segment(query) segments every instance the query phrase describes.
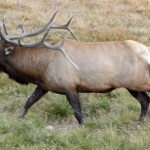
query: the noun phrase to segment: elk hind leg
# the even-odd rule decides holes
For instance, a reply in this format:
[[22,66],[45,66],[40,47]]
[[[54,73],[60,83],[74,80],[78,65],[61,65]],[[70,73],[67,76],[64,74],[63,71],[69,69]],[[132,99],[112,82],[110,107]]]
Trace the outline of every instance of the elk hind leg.
[[150,97],[148,96],[146,92],[140,92],[128,90],[132,96],[138,100],[141,106],[141,111],[139,119],[139,122],[144,122],[144,119],[147,113],[150,101]]

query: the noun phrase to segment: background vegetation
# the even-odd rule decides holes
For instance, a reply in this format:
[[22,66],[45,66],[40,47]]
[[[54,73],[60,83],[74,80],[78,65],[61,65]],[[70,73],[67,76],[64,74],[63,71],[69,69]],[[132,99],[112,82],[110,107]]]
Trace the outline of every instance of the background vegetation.
[[[56,95],[58,94],[49,93],[31,108],[24,120],[20,119],[19,116],[25,102],[32,92],[35,87],[34,85],[22,86],[9,79],[7,75],[1,73],[0,78],[0,150],[74,150],[78,149],[85,150],[150,150],[150,111],[144,124],[138,126],[137,122],[140,111],[140,107],[137,101],[129,95],[125,89],[120,89],[108,94],[81,94],[80,97],[85,117],[85,128],[81,129],[78,124],[73,115],[71,109],[64,96]],[[7,26],[11,34],[20,34],[20,23],[23,16],[25,17],[25,22],[26,30],[29,31],[35,30],[45,24],[56,10],[61,7],[60,11],[56,18],[56,24],[64,24],[72,16],[74,16],[71,26],[82,41],[106,41],[132,39],[140,42],[148,46],[150,45],[150,0],[94,0],[90,1],[86,0],[52,0],[0,0],[0,15],[2,19],[4,14],[7,14]],[[49,37],[49,39],[57,39],[53,32]]]

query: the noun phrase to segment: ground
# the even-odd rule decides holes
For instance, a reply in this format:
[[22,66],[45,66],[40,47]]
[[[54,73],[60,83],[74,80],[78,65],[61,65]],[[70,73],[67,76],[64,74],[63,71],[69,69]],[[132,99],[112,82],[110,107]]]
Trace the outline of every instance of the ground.
[[[140,104],[124,89],[119,89],[108,94],[80,94],[80,97],[84,115],[85,127],[81,128],[78,124],[74,117],[70,107],[64,96],[57,95],[50,92],[30,109],[27,115],[24,119],[20,119],[19,116],[26,100],[31,94],[35,87],[34,85],[20,85],[9,79],[7,75],[1,73],[0,78],[0,150],[65,150],[69,149],[74,150],[78,149],[85,150],[150,150],[150,112],[149,112],[144,124],[139,125],[137,121],[140,113]],[[5,14],[7,15],[6,22],[8,30],[10,34],[20,34],[20,25],[23,15],[25,18],[25,27],[26,31],[33,31],[39,28],[45,24],[56,10],[59,8],[60,10],[56,18],[56,24],[65,24],[70,17],[74,16],[71,27],[79,38],[83,41],[101,41],[124,40],[135,40],[148,46],[150,46],[150,4],[149,0],[96,0],[90,1],[80,0],[54,0],[25,0],[0,0],[0,13],[1,19]],[[57,32],[50,32],[47,40],[49,41],[50,39],[59,40]],[[52,129],[46,129],[48,125],[52,126]],[[38,40],[38,38],[33,38],[28,40]]]

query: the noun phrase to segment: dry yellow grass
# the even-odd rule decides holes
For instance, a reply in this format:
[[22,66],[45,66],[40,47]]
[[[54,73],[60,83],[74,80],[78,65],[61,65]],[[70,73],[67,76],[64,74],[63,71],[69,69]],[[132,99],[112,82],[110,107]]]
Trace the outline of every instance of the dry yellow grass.
[[59,13],[56,18],[56,23],[61,24],[65,22],[72,16],[74,16],[74,19],[71,25],[80,38],[85,41],[95,41],[118,40],[131,39],[136,40],[145,44],[150,45],[149,39],[150,31],[150,0],[92,0],[94,1],[76,0],[71,1],[67,0],[36,0],[38,1],[32,0],[0,0],[0,13],[1,17],[6,13],[8,17],[8,21],[7,25],[10,31],[14,33],[16,28],[18,28],[21,21],[22,16],[25,16],[26,20],[26,28],[29,30],[37,28],[46,23],[53,13],[59,8],[61,8]]

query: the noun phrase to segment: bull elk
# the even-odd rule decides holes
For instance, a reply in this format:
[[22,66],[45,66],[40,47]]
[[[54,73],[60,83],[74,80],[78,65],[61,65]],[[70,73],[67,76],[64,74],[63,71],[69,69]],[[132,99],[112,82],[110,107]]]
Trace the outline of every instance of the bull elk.
[[[50,20],[47,25],[35,32],[30,33],[26,33],[22,23],[22,33],[17,36],[12,36],[8,34],[4,19],[2,24],[5,35],[0,29],[0,71],[8,74],[10,78],[22,84],[34,83],[37,87],[26,103],[23,112],[23,117],[32,105],[39,100],[49,91],[60,94],[65,95],[73,110],[75,116],[79,124],[83,124],[83,119],[81,107],[79,99],[79,93],[91,93],[89,92],[102,93],[109,92],[117,88],[125,87],[130,92],[132,96],[138,100],[141,106],[141,112],[139,120],[143,121],[148,109],[150,100],[146,92],[150,91],[150,53],[147,47],[137,42],[129,40],[125,41],[101,42],[81,42],[73,40],[68,40],[64,43],[65,39],[59,44],[54,45],[46,43],[45,39],[50,30],[55,29],[66,29],[71,32],[74,37],[76,37],[69,27],[70,21],[67,24],[59,26],[54,26],[53,21],[57,11]],[[39,35],[44,32],[45,33],[43,37],[39,42],[32,44],[26,44],[22,42],[23,38]]]

